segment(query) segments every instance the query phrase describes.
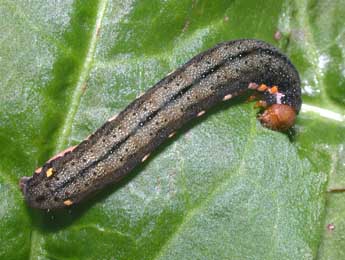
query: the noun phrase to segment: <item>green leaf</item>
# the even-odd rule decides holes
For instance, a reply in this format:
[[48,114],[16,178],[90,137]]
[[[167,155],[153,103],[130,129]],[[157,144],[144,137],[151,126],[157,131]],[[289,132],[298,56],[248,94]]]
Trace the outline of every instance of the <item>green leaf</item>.
[[[345,93],[344,32],[342,19],[345,7],[342,0],[328,1],[232,1],[218,0],[118,1],[114,0],[18,1],[3,0],[0,4],[0,208],[0,259],[318,259],[343,259],[345,255],[345,222],[343,218],[345,193],[334,191],[345,188],[345,128],[344,121]],[[295,127],[296,133],[292,137],[263,128],[257,121],[253,104],[241,103],[223,104],[208,112],[206,116],[189,124],[180,131],[174,139],[166,143],[126,179],[79,206],[60,212],[44,212],[27,208],[18,186],[19,177],[32,175],[33,171],[58,151],[78,143],[156,82],[195,55],[219,42],[239,38],[258,38],[272,43],[288,55],[299,70],[302,81],[304,105]],[[274,35],[278,30],[283,37],[275,41]]]

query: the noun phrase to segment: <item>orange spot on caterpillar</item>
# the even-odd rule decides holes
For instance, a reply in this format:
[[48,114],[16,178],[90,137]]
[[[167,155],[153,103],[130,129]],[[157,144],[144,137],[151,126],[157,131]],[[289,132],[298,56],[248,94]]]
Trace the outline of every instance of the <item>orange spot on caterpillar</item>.
[[272,86],[272,87],[268,89],[269,93],[271,94],[275,94],[279,92],[278,89],[278,87],[276,86]]
[[260,100],[256,102],[254,106],[254,108],[266,108],[267,106],[267,102],[263,100]]
[[[110,122],[116,119],[118,115],[119,114],[117,114],[113,116],[106,121]],[[88,138],[87,137],[87,139],[88,139]]]
[[168,137],[171,138],[177,133],[175,132],[171,132],[173,133],[170,133]]
[[200,111],[197,115],[197,117],[199,117],[205,114],[207,112],[204,110],[202,111]]
[[226,95],[225,95],[222,100],[224,101],[228,100],[232,98],[232,95],[230,94]]
[[258,88],[258,84],[257,84],[253,82],[251,82],[250,84],[249,82],[248,89],[251,89],[256,90]]
[[63,203],[65,204],[63,205],[70,206],[73,204],[73,201],[69,199],[67,201],[66,199]]
[[72,146],[68,148],[57,154],[48,160],[47,162],[51,162],[51,161],[63,156],[67,153],[73,151],[76,147],[77,146]]
[[49,168],[46,172],[46,176],[49,177],[51,177],[54,173],[54,172],[53,168]]
[[142,162],[145,162],[143,161],[147,160],[147,158],[151,155],[149,154],[151,153],[147,154],[142,158]]
[[263,84],[262,84],[256,89],[261,92],[268,90],[266,89],[268,89],[267,85]]
[[36,175],[37,174],[40,174],[42,170],[42,167],[38,168],[35,170]]

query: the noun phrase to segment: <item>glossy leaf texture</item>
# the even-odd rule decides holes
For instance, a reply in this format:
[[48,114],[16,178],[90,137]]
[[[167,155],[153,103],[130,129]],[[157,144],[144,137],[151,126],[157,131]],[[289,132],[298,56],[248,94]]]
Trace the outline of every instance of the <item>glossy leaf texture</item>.
[[[0,234],[0,259],[345,259],[345,226],[344,207],[345,193],[335,192],[345,188],[345,46],[343,20],[345,6],[343,0],[327,1],[281,1],[169,0],[165,1],[103,0],[14,1],[2,0],[0,4]],[[220,42],[240,38],[255,38],[267,41],[278,47],[291,58],[301,74],[304,103],[294,131],[288,135],[264,129],[257,121],[253,103],[231,102],[219,106],[189,124],[118,185],[109,188],[83,204],[58,212],[45,212],[31,209],[26,206],[18,186],[19,177],[32,175],[33,171],[57,152],[78,143],[156,82],[194,56]]]

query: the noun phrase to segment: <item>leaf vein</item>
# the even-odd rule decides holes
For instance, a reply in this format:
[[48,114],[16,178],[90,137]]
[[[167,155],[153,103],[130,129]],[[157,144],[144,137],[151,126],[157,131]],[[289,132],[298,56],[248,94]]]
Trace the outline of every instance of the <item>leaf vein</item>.
[[99,6],[95,25],[92,34],[87,54],[86,55],[85,61],[81,70],[78,82],[77,81],[76,87],[72,95],[71,104],[67,114],[65,122],[64,122],[62,130],[57,141],[55,153],[59,152],[66,146],[67,140],[71,133],[72,125],[79,106],[84,87],[86,83],[92,64],[93,59],[96,47],[98,38],[98,32],[102,24],[102,22],[105,12],[108,0],[101,0]]

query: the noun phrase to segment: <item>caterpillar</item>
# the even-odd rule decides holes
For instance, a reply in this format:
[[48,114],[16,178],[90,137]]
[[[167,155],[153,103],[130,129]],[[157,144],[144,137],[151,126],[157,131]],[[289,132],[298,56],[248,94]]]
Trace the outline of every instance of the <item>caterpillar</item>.
[[274,130],[284,131],[293,125],[302,103],[301,96],[300,81],[298,72],[286,56],[269,44],[259,40],[249,39],[243,39],[220,43],[214,47],[196,56],[175,71],[164,78],[131,103],[117,116],[110,119],[89,137],[76,146],[67,149],[49,160],[40,168],[35,171],[32,177],[22,177],[19,184],[25,199],[29,206],[42,209],[57,209],[81,202],[85,198],[108,185],[116,183],[129,173],[136,166],[147,159],[150,154],[165,140],[174,135],[175,132],[191,119],[201,116],[209,109],[220,102],[226,101],[235,96],[254,94],[260,99],[258,104],[265,109],[259,118],[263,125]]

